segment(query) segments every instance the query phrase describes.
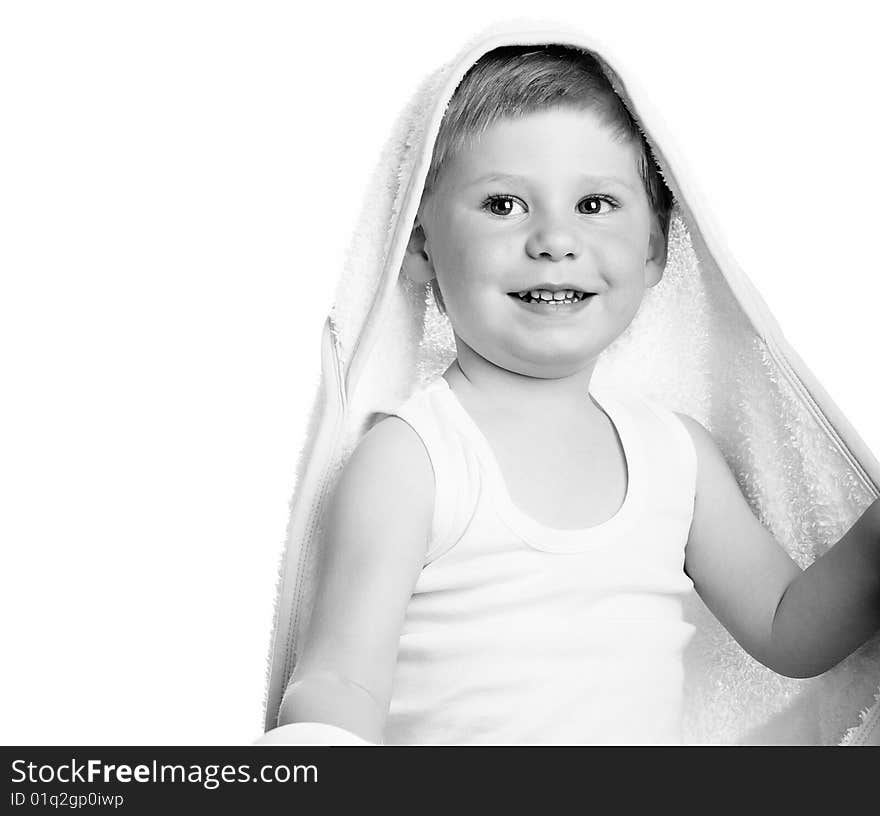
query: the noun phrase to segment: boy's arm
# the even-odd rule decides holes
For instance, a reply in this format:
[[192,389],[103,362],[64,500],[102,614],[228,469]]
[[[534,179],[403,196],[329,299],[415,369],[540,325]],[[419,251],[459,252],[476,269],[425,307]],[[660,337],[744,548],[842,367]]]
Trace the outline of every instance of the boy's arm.
[[402,621],[414,586],[424,562],[433,510],[433,472],[426,451],[416,433],[400,418],[389,417],[379,422],[366,434],[346,464],[332,496],[325,517],[325,543],[321,554],[314,606],[304,645],[279,713],[279,727],[291,723],[322,723],[343,728],[370,742],[380,743],[389,705]]
[[776,672],[793,677],[810,677],[827,671],[857,648],[880,627],[880,501],[874,502],[838,543],[804,572],[755,516],[711,435],[695,419],[679,414],[694,440],[698,462],[697,491],[694,514],[686,550],[685,568],[702,600],[747,652]]

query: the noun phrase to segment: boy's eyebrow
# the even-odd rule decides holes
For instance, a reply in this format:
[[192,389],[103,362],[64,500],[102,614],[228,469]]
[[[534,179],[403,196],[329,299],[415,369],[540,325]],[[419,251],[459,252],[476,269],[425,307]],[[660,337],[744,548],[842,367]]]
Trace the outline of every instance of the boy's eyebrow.
[[[620,177],[612,175],[602,175],[580,174],[576,177],[581,181],[592,184],[616,183],[625,187],[634,192],[638,192],[630,182]],[[470,182],[467,186],[472,186],[482,182],[491,181],[526,182],[530,181],[528,177],[515,174],[502,173],[493,171],[478,178]]]

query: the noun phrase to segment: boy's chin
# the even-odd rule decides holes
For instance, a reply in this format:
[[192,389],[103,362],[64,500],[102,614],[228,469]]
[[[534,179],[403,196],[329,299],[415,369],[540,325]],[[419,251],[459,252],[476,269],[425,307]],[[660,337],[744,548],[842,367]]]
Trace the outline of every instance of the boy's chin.
[[568,348],[556,347],[539,349],[523,345],[518,342],[501,348],[498,343],[482,342],[482,338],[477,338],[470,343],[455,332],[453,328],[458,360],[465,360],[465,368],[469,360],[488,367],[493,367],[515,374],[532,378],[549,380],[573,377],[591,371],[604,347],[599,348],[587,347]]
[[578,366],[565,367],[555,366],[533,366],[525,367],[520,371],[514,372],[534,379],[555,380],[573,378],[585,374],[589,369],[589,363],[584,363]]
[[596,358],[588,355],[579,355],[567,358],[549,355],[545,357],[526,359],[508,359],[500,360],[495,365],[515,374],[536,379],[555,380],[576,377],[591,371]]

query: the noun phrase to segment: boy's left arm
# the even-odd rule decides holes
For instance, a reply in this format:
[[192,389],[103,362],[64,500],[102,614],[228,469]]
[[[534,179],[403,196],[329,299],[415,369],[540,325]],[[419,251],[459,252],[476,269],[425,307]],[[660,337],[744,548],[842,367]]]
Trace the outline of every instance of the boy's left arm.
[[697,495],[685,557],[685,569],[701,599],[746,651],[776,672],[790,677],[811,677],[827,671],[865,642],[880,626],[880,500],[873,502],[858,520],[828,552],[803,571],[754,515],[714,440],[698,421],[679,413],[694,441],[698,462]]

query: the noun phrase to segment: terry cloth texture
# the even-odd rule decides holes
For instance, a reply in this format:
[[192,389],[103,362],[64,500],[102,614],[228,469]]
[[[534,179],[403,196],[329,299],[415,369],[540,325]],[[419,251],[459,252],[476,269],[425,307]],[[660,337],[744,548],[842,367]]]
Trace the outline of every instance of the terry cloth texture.
[[[349,454],[378,417],[392,412],[450,365],[456,354],[449,320],[438,310],[430,288],[399,274],[440,124],[449,99],[464,74],[485,53],[500,46],[560,44],[592,53],[639,124],[677,201],[671,219],[668,263],[662,282],[649,290],[633,323],[601,356],[592,382],[620,387],[701,421],[714,436],[755,514],[803,568],[833,545],[880,494],[880,466],[842,413],[788,343],[765,304],[728,251],[669,131],[634,78],[607,49],[582,30],[545,21],[516,20],[497,24],[473,37],[450,61],[426,77],[397,119],[365,195],[365,206],[339,279],[322,343],[322,377],[299,462],[285,549],[281,559],[265,701],[265,728],[275,727],[280,700],[301,648],[313,601],[317,558],[323,543],[322,513]],[[696,629],[687,657],[685,684],[685,739],[686,743],[857,744],[860,724],[868,723],[880,674],[880,638],[876,637],[819,679],[799,680],[778,676],[745,653],[693,593],[685,601],[685,617]]]
[[510,496],[490,444],[441,376],[395,411],[422,439],[434,469],[436,486],[433,528],[426,563],[418,579],[402,627],[392,700],[384,737],[384,745],[475,744],[680,744],[684,649],[695,628],[683,619],[682,602],[694,586],[683,570],[686,543],[694,508],[697,457],[689,434],[675,414],[632,396],[591,388],[593,398],[613,423],[626,460],[627,486],[622,504],[608,519],[583,529],[550,528],[520,510]]

